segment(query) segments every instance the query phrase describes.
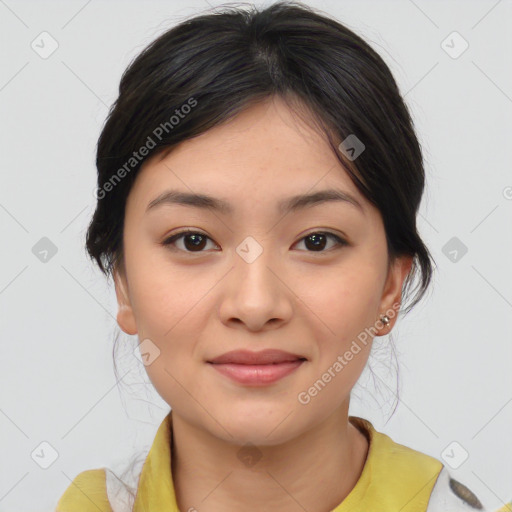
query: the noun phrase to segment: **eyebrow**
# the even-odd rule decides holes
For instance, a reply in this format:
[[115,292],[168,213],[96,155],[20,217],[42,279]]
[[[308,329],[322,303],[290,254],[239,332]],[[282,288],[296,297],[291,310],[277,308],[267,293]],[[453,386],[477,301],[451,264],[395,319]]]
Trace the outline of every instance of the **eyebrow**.
[[[234,213],[234,209],[232,205],[224,200],[204,194],[196,193],[191,193],[174,190],[168,190],[151,201],[146,208],[146,213],[158,206],[165,205],[174,204],[199,208],[215,211],[228,215]],[[356,198],[344,191],[335,189],[327,189],[312,193],[293,196],[280,201],[277,206],[278,213],[285,214],[324,203],[331,202],[338,202],[352,205],[358,209],[364,214],[364,208]]]

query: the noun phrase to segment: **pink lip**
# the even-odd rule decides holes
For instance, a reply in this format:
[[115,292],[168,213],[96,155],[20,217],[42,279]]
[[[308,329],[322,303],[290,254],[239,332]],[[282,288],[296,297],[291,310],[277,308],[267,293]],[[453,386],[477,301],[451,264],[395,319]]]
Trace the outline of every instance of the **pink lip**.
[[212,359],[208,361],[209,363],[220,364],[232,363],[235,364],[258,365],[265,365],[273,363],[281,363],[306,359],[304,356],[283,351],[276,349],[266,349],[261,351],[256,352],[245,350],[237,350],[228,352]]
[[297,360],[278,363],[262,364],[255,365],[251,364],[219,363],[209,363],[215,370],[237,382],[243,384],[257,386],[262,386],[270,384],[277,381],[293,372],[302,365],[305,359],[295,359]]

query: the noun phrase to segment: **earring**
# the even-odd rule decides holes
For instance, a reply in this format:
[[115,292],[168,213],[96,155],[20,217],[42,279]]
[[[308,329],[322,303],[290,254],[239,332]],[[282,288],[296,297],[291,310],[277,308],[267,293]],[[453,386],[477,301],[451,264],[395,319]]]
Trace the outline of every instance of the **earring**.
[[388,326],[390,322],[390,320],[388,316],[388,315],[381,315],[380,319],[382,323],[383,323],[385,327],[389,327]]

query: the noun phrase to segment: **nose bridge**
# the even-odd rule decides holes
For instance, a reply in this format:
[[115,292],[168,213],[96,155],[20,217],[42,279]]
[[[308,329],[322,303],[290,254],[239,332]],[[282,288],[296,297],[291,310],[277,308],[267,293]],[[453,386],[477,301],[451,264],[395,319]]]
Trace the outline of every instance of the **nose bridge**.
[[271,250],[262,246],[254,237],[247,237],[236,247],[233,262],[233,267],[229,277],[229,283],[224,293],[221,308],[221,314],[224,321],[236,318],[252,329],[259,329],[269,320],[280,320],[287,319],[291,313],[292,307],[286,288],[279,277],[275,256]]
[[278,293],[276,287],[274,272],[270,270],[275,264],[275,258],[269,246],[265,247],[252,236],[248,236],[236,247],[236,255],[234,263],[236,277],[239,289],[245,285],[250,291],[264,294],[274,292]]

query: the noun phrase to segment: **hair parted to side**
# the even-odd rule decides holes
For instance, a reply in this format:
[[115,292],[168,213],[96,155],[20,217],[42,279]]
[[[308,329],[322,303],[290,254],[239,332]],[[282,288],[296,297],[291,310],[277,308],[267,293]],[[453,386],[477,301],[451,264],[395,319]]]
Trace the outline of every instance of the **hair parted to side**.
[[[158,37],[133,60],[122,75],[118,97],[111,109],[98,141],[96,161],[98,176],[96,209],[86,234],[86,250],[108,277],[123,261],[123,230],[126,200],[139,170],[145,160],[159,152],[169,151],[180,142],[198,135],[238,114],[250,105],[274,95],[280,95],[295,112],[306,114],[325,135],[334,152],[359,190],[381,213],[386,233],[389,264],[399,255],[413,256],[413,265],[403,285],[403,296],[408,297],[413,281],[420,275],[413,299],[405,311],[409,311],[424,295],[433,276],[432,257],[417,232],[416,217],[423,193],[425,177],[422,155],[410,115],[389,68],[378,54],[360,37],[337,21],[300,2],[282,1],[259,10],[252,3],[216,7],[213,11],[184,20]],[[337,147],[351,133],[365,144],[365,150],[351,162]],[[147,149],[145,156],[134,162],[132,154],[145,145]],[[180,121],[172,126],[170,120],[173,116]]]
[[[339,22],[298,1],[281,1],[260,9],[248,3],[222,5],[204,13],[184,20],[158,37],[133,60],[122,75],[118,97],[110,110],[97,144],[97,206],[86,235],[86,251],[107,277],[123,264],[123,230],[127,197],[143,162],[157,154],[171,151],[174,146],[228,120],[257,102],[276,96],[282,97],[292,109],[324,134],[335,154],[359,190],[381,213],[386,233],[389,266],[398,255],[413,256],[413,265],[404,283],[402,297],[414,297],[404,312],[409,312],[427,291],[433,274],[432,257],[417,231],[416,219],[424,189],[425,176],[422,154],[411,117],[389,68],[378,54],[360,37]],[[338,144],[354,133],[365,145],[365,150],[352,162],[338,148]],[[133,504],[135,490],[129,490]],[[419,284],[411,290],[414,280]]]
[[[298,1],[280,1],[261,9],[249,3],[222,5],[182,21],[159,36],[134,58],[121,77],[118,97],[112,106],[98,141],[96,160],[98,176],[96,209],[86,234],[86,251],[107,277],[123,267],[123,232],[126,201],[140,168],[148,158],[170,152],[176,145],[232,118],[245,109],[261,101],[278,96],[307,123],[324,135],[334,153],[358,189],[381,212],[387,241],[388,269],[398,256],[413,257],[411,270],[404,280],[400,310],[407,314],[422,298],[428,289],[433,273],[433,258],[417,231],[416,220],[425,185],[423,157],[410,114],[389,68],[380,56],[359,36],[336,20]],[[350,135],[355,135],[366,147],[356,159],[348,159],[338,146]],[[394,346],[390,344],[397,371],[395,410],[399,400],[398,364]],[[115,352],[118,344],[114,343],[113,349],[115,372],[118,376]],[[410,303],[404,308],[404,301],[412,297]]]

